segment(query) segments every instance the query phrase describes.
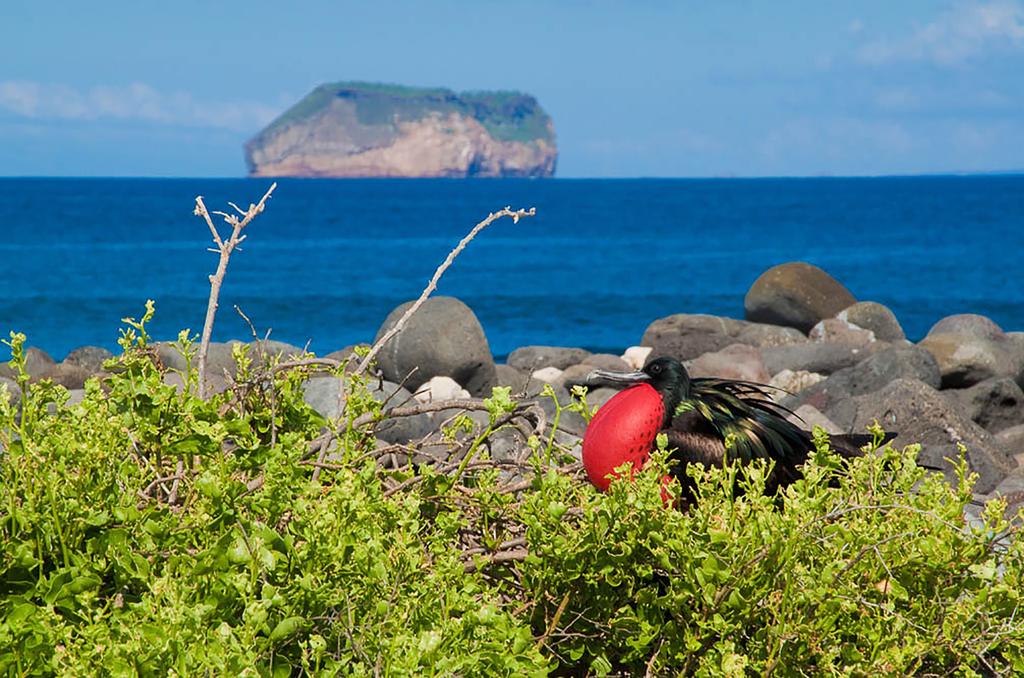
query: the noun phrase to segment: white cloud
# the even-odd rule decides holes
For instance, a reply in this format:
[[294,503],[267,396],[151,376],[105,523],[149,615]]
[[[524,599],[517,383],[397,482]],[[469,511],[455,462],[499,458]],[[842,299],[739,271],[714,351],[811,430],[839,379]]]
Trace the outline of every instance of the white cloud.
[[227,129],[237,131],[253,131],[265,125],[279,113],[277,109],[258,102],[197,101],[190,93],[180,91],[163,93],[144,83],[134,83],[127,85],[103,85],[85,89],[77,89],[68,85],[22,81],[0,81],[0,108],[29,119],[139,121],[178,126]]
[[953,65],[966,62],[990,50],[1024,49],[1024,6],[1015,0],[991,0],[980,2],[962,2],[941,14],[933,21],[917,29],[914,33],[900,40],[879,40],[865,44],[858,52],[858,58],[865,63],[877,65],[901,61],[926,61],[942,65]]

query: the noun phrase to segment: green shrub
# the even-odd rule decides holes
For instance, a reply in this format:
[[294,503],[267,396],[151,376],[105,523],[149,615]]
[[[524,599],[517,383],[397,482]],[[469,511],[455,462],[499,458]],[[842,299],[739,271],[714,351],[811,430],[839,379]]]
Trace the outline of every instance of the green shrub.
[[[1024,624],[1021,620],[1022,546],[1010,539],[1001,503],[991,502],[976,525],[964,521],[972,480],[961,460],[956,486],[917,468],[913,449],[884,451],[847,464],[831,454],[823,437],[804,478],[776,498],[762,495],[765,467],[696,470],[700,501],[686,512],[667,508],[662,499],[663,454],[630,481],[616,481],[606,496],[589,486],[550,430],[534,430],[517,476],[488,456],[488,439],[527,412],[499,388],[487,403],[490,424],[474,432],[463,417],[448,428],[452,462],[387,469],[379,465],[371,426],[384,415],[360,378],[345,375],[348,407],[336,431],[301,400],[311,365],[282,370],[236,347],[239,374],[229,390],[205,400],[196,397],[196,371],[187,368],[182,389],[166,384],[145,330],[152,306],[141,321],[128,321],[108,378],[88,382],[84,401],[69,407],[66,391],[46,382],[31,384],[23,372],[22,335],[9,341],[24,396],[16,408],[0,393],[0,670],[12,675],[286,675],[310,673],[353,675],[539,675],[565,671],[713,675],[979,675],[1024,672]],[[187,357],[196,352],[186,331],[177,343]]]

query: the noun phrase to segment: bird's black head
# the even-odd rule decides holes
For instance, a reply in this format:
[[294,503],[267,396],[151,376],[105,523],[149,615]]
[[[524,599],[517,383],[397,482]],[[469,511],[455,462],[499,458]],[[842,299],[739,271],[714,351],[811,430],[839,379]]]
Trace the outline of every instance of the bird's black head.
[[690,377],[684,365],[673,357],[663,357],[651,359],[641,371],[628,373],[615,372],[603,370],[594,370],[588,376],[586,384],[596,386],[604,384],[629,385],[648,383],[661,395],[665,405],[666,418],[670,420],[680,402],[690,396]]

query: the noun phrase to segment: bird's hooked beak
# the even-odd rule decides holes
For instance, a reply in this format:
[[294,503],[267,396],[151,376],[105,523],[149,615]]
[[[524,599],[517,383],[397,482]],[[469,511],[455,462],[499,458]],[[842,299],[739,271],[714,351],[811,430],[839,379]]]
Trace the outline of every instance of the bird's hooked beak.
[[586,382],[587,386],[614,385],[633,385],[646,382],[650,380],[650,376],[644,372],[640,371],[632,372],[618,372],[598,369],[592,371],[587,375]]

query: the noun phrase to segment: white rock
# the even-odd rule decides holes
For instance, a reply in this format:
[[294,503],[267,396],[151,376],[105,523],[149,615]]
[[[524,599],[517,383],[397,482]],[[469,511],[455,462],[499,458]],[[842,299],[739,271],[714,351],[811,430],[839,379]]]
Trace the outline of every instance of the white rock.
[[426,403],[449,400],[470,398],[470,394],[451,378],[446,376],[435,376],[420,386],[414,394],[414,398],[421,403]]
[[653,348],[644,346],[632,346],[627,348],[621,358],[635,370],[639,370],[643,368]]
[[553,384],[557,383],[563,372],[563,370],[549,366],[537,370],[532,373],[532,378],[548,383]]
[[771,396],[777,401],[789,394],[796,394],[812,386],[825,379],[824,375],[814,372],[803,370],[794,371],[787,368],[782,370],[772,377],[769,384],[777,389],[782,389],[782,391],[774,391]]

